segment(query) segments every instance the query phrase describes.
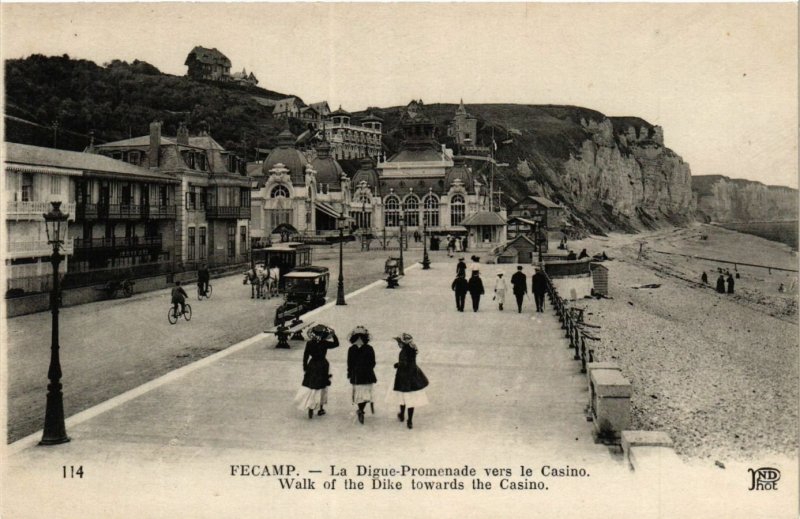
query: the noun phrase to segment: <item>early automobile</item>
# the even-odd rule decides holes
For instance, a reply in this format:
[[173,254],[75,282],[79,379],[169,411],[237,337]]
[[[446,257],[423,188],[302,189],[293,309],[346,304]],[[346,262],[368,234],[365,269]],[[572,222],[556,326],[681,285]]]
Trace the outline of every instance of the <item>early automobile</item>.
[[302,314],[319,307],[325,303],[330,274],[327,267],[308,266],[297,268],[283,276],[285,292],[285,302],[276,309],[274,325],[279,326],[290,321],[297,320]]

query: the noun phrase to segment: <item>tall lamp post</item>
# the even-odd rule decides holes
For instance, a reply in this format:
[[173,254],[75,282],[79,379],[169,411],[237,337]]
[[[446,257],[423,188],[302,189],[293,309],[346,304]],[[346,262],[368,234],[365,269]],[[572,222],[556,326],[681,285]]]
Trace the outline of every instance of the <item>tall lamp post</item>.
[[537,222],[536,226],[537,242],[538,258],[540,266],[542,265],[543,261],[542,248],[543,242],[541,234],[541,222]]
[[337,298],[336,305],[346,305],[345,298],[344,289],[343,266],[343,231],[347,221],[347,219],[343,211],[337,219],[339,230],[339,272],[337,292]]
[[65,426],[61,378],[62,374],[59,355],[59,323],[58,319],[60,302],[61,297],[59,283],[59,264],[65,258],[59,252],[59,248],[66,240],[68,214],[61,212],[60,208],[61,202],[51,202],[53,208],[47,213],[43,214],[49,244],[53,246],[51,261],[53,268],[53,284],[50,299],[52,318],[51,355],[48,373],[49,380],[46,407],[45,421],[42,439],[38,445],[52,445],[70,442]]
[[405,218],[404,211],[401,210],[399,214],[400,234],[400,240],[399,238],[400,246],[400,259],[399,274],[404,277],[404,262],[403,257],[404,235],[404,228]]
[[424,221],[423,230],[423,245],[424,251],[422,264],[423,266],[423,270],[427,270],[430,269],[430,262],[428,254],[427,243],[427,238],[428,234],[427,227],[427,214]]

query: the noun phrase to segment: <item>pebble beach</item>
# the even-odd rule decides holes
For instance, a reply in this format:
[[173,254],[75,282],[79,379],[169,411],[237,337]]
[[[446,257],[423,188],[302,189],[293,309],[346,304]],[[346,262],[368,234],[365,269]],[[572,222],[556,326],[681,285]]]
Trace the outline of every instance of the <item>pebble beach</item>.
[[[609,269],[609,299],[581,299],[570,304],[585,308],[585,322],[599,327],[589,330],[602,340],[591,343],[596,360],[617,362],[633,386],[631,429],[662,430],[673,438],[677,452],[683,459],[723,464],[774,455],[796,457],[798,450],[798,406],[800,379],[798,355],[797,273],[696,258],[701,257],[797,270],[797,253],[786,245],[716,227],[698,224],[687,228],[659,230],[635,235],[613,234],[607,237],[592,237],[568,244],[576,252],[585,247],[591,255],[605,251],[612,260],[604,263]],[[718,294],[713,288],[720,270],[739,274],[733,294]],[[700,283],[703,270],[708,274],[709,284]]]

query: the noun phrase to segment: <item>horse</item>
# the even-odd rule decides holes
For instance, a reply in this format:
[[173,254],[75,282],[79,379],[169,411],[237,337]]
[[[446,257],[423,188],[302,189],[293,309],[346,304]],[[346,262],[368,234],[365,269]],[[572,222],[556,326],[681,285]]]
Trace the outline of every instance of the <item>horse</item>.
[[266,270],[267,275],[264,281],[265,285],[267,298],[271,298],[273,296],[278,296],[278,291],[280,276],[280,271],[278,267],[273,267]]
[[244,273],[243,285],[250,283],[251,287],[251,298],[266,298],[263,288],[266,284],[266,280],[268,273],[262,267],[258,266],[249,270]]

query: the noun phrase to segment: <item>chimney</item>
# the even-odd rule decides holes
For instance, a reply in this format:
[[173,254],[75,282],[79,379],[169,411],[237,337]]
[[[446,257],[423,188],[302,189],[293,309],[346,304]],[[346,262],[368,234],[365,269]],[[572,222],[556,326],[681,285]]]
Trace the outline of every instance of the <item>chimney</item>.
[[177,144],[182,145],[189,145],[189,132],[184,122],[181,122],[177,131]]
[[150,144],[148,152],[148,166],[151,168],[157,168],[159,165],[159,159],[161,136],[161,127],[162,123],[158,121],[155,121],[150,124]]

